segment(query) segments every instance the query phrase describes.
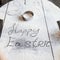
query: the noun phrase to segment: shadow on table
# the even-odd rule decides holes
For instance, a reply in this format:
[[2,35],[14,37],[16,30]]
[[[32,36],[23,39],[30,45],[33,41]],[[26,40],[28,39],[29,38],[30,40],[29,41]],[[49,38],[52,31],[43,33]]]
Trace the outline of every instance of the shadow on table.
[[3,25],[3,20],[0,19],[0,38],[1,36]]
[[11,0],[0,0],[0,7],[7,3],[8,2],[13,1]]
[[60,7],[60,0],[48,0],[52,2],[59,7]]

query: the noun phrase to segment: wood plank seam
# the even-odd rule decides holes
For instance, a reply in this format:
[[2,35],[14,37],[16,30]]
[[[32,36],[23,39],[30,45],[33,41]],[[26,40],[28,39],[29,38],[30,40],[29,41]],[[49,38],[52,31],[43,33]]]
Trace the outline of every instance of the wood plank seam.
[[51,50],[53,58],[53,60],[55,60],[54,55],[53,49],[51,41],[49,32],[47,23],[45,13],[43,2],[42,0],[41,1],[41,3],[44,16],[46,26],[48,37],[50,42]]

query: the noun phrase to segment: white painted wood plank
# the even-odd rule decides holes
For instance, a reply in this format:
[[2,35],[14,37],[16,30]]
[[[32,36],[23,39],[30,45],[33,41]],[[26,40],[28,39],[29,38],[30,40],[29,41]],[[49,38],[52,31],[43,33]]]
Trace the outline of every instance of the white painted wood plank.
[[[27,40],[30,41],[35,41],[33,40],[37,37],[39,37],[38,41],[45,41],[43,42],[48,41],[49,41],[49,40],[46,27],[44,16],[41,3],[41,0],[40,1],[38,0],[37,1],[33,0],[28,0],[30,1],[26,0],[26,4],[24,4],[24,0],[20,1],[22,0],[17,0],[21,2],[18,3],[17,1],[13,2],[13,0],[9,5],[9,6],[7,14],[5,21],[4,28],[3,26],[3,31],[1,39],[1,45],[0,46],[5,52],[8,57],[8,59],[13,60],[11,59],[16,60],[20,60],[18,59],[25,60],[36,60],[34,59],[38,60],[42,59],[40,60],[53,60],[52,54],[51,51],[51,47],[42,47],[32,48],[26,49],[28,48],[22,49],[17,50],[19,49],[16,50],[12,50],[14,49],[12,48],[8,47],[4,47],[8,44],[9,40],[9,37],[12,37],[18,39],[18,38],[21,39],[22,39],[22,38]],[[17,26],[17,30],[22,29],[23,29],[27,30],[25,29],[29,30],[30,29],[34,30],[37,29],[35,30],[40,29],[39,32],[39,34],[35,37],[33,38],[30,36],[27,37],[26,35],[22,36],[20,36],[19,32],[18,34],[14,33],[10,35],[8,35],[8,32],[10,29],[9,27],[12,27],[11,29],[13,29],[12,25],[13,27],[14,24],[16,24],[15,27]],[[28,11],[29,10],[33,11],[34,15],[32,19],[30,21],[22,22],[24,21],[19,21],[18,16],[19,16],[25,12],[26,11]],[[46,7],[47,11],[50,11],[47,9],[50,9]],[[13,48],[15,49],[16,47]],[[48,6],[47,4],[46,6]]]
[[[59,60],[59,52],[58,52],[60,47],[59,46],[60,46],[60,41],[59,40],[60,40],[60,38],[56,38],[56,35],[55,35],[59,31],[58,24],[57,24],[57,21],[60,21],[60,8],[59,8],[56,6],[54,4],[48,1],[48,2],[47,1],[43,1],[43,4],[44,4],[45,16],[46,17],[46,21],[47,21],[48,29],[49,30],[50,39],[52,43],[53,51],[54,52],[54,58],[55,58],[55,60]],[[48,7],[49,6],[49,7]],[[48,7],[48,8],[47,7]]]

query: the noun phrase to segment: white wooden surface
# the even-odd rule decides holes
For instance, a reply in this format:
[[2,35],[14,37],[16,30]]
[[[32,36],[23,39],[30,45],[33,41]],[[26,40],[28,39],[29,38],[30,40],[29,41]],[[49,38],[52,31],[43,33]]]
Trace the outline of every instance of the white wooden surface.
[[[56,50],[58,46],[59,48],[60,44],[59,41],[56,41],[57,39],[51,35],[53,34],[59,30],[57,25],[56,21],[60,19],[60,9],[52,3],[47,0],[35,0],[37,1],[33,0],[13,0],[15,1],[11,1],[9,4],[5,20],[3,29],[1,38],[0,42],[1,40],[0,44],[0,48],[4,51],[5,51],[6,54],[8,58],[8,60],[58,60],[56,56]],[[33,49],[18,49],[20,50],[16,49],[18,50],[13,50],[12,48],[8,47],[6,47],[7,43],[8,45],[9,39],[10,36],[14,38],[19,38],[19,39],[23,38],[28,40],[30,41],[34,41],[35,38],[31,38],[29,35],[29,37],[25,36],[25,35],[21,37],[20,34],[16,34],[8,35],[9,27],[13,26],[14,23],[15,25],[15,22],[18,30],[21,29],[35,29],[33,30],[38,29],[40,29],[40,31],[38,35],[36,36],[39,37],[40,42],[41,41],[50,41],[51,43],[50,47],[39,47],[35,49],[31,48]],[[34,15],[34,17],[29,21],[25,22],[19,21],[18,16],[19,16],[25,12],[25,11],[29,11],[27,10],[33,11]],[[4,15],[3,13],[2,17]],[[2,9],[3,11],[3,8]]]

